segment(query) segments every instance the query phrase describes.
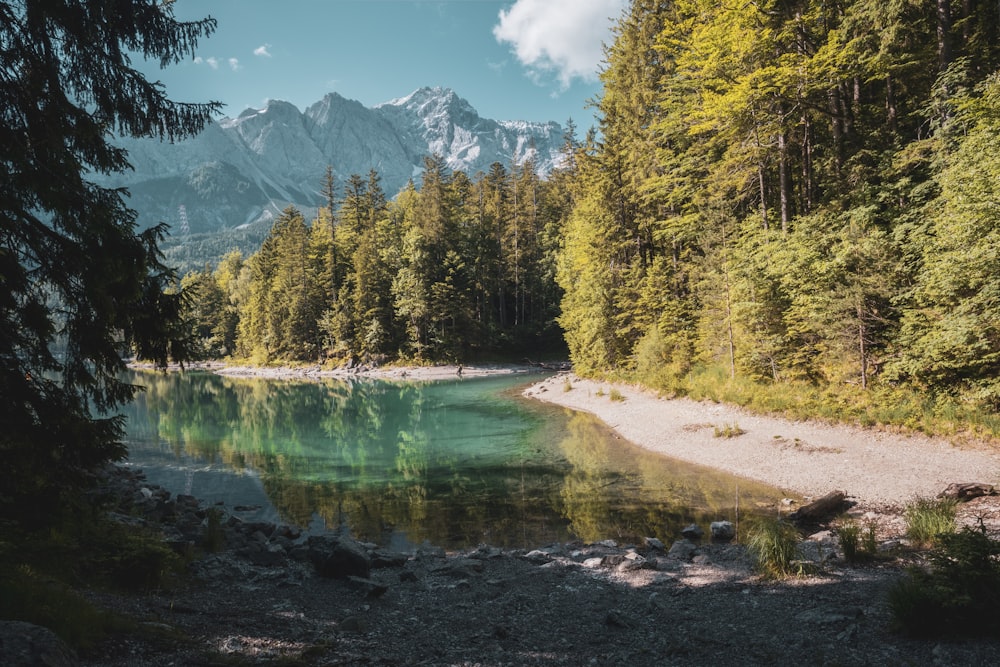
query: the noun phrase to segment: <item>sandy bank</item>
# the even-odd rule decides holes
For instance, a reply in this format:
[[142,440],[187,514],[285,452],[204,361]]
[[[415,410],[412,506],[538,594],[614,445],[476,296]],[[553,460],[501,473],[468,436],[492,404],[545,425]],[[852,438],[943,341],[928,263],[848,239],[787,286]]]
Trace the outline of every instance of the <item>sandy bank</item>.
[[[1000,483],[1000,453],[985,446],[956,448],[946,440],[914,435],[904,435],[841,425],[794,421],[768,416],[756,415],[733,406],[682,399],[665,400],[635,387],[590,381],[565,373],[537,382],[524,392],[526,396],[594,414],[631,442],[670,457],[719,469],[808,497],[839,489],[859,504],[868,507],[902,505],[915,497],[934,496],[952,482]],[[718,437],[715,430],[737,425],[746,433],[736,437]],[[610,388],[616,389],[624,400],[610,400]]]

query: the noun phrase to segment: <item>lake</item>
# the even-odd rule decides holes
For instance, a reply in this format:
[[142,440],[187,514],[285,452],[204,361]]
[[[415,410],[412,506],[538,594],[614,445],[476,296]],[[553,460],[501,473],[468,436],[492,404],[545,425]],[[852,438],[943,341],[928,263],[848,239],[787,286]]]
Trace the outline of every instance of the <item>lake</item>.
[[649,535],[670,543],[685,525],[724,519],[738,522],[755,513],[775,513],[782,494],[776,489],[662,457],[625,442],[593,416],[522,398],[520,390],[539,376],[514,375],[429,382],[412,382],[231,378],[203,372],[168,373],[136,372],[135,382],[147,387],[127,409],[129,463],[144,470],[150,483],[212,503],[220,501],[242,518],[290,523],[313,530],[346,526],[355,537],[402,550],[425,542],[453,549],[482,544],[526,548],[570,540],[636,542]]

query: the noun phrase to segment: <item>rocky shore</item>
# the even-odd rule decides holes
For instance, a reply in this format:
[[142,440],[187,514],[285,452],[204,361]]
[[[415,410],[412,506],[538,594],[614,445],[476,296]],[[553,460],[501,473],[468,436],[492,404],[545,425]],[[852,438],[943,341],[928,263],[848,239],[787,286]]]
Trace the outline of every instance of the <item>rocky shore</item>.
[[[186,580],[170,588],[139,594],[89,591],[92,603],[136,622],[134,630],[105,640],[86,654],[56,664],[110,667],[188,665],[744,665],[986,665],[1000,662],[1000,645],[983,641],[946,642],[905,638],[892,633],[884,594],[906,564],[919,561],[919,554],[907,551],[892,520],[870,513],[867,518],[878,523],[881,548],[896,555],[863,567],[845,564],[833,532],[818,529],[800,545],[809,574],[777,583],[758,576],[743,545],[691,536],[669,546],[649,538],[641,544],[620,544],[614,541],[544,545],[528,550],[503,550],[485,545],[453,553],[427,544],[408,553],[391,552],[336,531],[306,536],[298,527],[242,521],[240,508],[204,504],[147,484],[140,471],[115,467],[104,483],[117,520],[160,529],[172,547],[190,558]],[[962,509],[966,519],[1000,511],[992,498],[979,498]]]

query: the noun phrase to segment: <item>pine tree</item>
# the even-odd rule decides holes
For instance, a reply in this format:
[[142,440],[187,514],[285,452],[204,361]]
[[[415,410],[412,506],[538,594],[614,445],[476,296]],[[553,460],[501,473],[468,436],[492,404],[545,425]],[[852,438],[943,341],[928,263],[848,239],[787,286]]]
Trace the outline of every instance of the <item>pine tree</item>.
[[136,230],[136,214],[128,208],[124,191],[94,185],[89,174],[110,175],[129,168],[126,152],[109,143],[109,134],[174,140],[199,132],[219,105],[171,102],[161,85],[149,81],[131,65],[130,54],[156,60],[165,67],[193,54],[199,39],[215,31],[214,19],[185,23],[174,20],[170,4],[145,0],[96,0],[84,3],[67,0],[19,0],[0,3],[0,99],[0,149],[4,166],[0,179],[0,367],[0,454],[8,466],[0,496],[0,514],[37,510],[44,516],[80,480],[73,474],[81,468],[124,456],[122,418],[101,417],[132,397],[135,388],[122,380],[123,358],[132,352],[160,363],[187,354],[178,323],[183,296],[163,291],[175,278],[162,263],[157,245],[165,229]]

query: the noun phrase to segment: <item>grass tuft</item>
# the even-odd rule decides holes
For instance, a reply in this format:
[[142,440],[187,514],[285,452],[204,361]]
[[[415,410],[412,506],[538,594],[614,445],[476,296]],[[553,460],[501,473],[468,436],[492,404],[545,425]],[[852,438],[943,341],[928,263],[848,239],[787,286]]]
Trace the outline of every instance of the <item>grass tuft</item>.
[[766,518],[755,521],[749,532],[747,544],[747,548],[753,558],[759,572],[769,578],[785,578],[802,572],[801,564],[796,563],[800,557],[798,545],[799,535],[795,526],[779,519]]
[[929,547],[937,543],[941,535],[954,533],[956,528],[955,520],[957,501],[948,499],[917,498],[904,508],[904,517],[907,527],[906,535],[918,546]]
[[736,423],[731,424],[726,424],[722,427],[714,426],[714,437],[719,438],[734,438],[745,434],[747,432]]

